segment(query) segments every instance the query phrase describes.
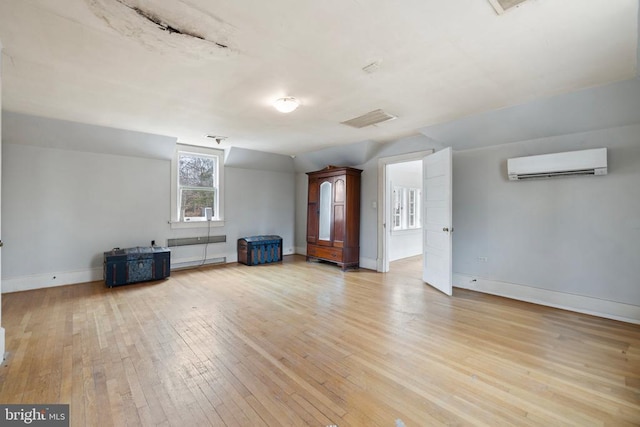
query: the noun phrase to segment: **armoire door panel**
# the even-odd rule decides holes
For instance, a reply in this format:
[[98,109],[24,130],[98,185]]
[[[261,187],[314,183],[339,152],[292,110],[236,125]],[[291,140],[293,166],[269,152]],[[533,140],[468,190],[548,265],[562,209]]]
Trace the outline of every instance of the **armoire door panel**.
[[317,207],[317,203],[308,203],[307,228],[307,243],[316,243],[317,241],[318,222]]
[[319,187],[317,179],[310,179],[309,181],[308,194],[308,201],[309,203],[318,202],[318,193]]
[[335,189],[334,192],[334,203],[344,203],[346,200],[346,189],[345,180],[341,178],[336,178],[334,184]]
[[346,224],[344,204],[335,204],[334,207],[334,230],[333,247],[343,247],[345,238],[345,226]]
[[308,184],[308,201],[307,224],[307,243],[314,243],[317,241],[318,233],[318,198],[319,188],[317,179],[310,177]]

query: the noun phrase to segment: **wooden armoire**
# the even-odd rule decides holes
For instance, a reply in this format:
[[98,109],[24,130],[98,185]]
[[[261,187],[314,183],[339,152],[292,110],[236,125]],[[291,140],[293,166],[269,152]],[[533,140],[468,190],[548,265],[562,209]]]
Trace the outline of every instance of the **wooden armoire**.
[[327,261],[335,263],[344,270],[359,267],[360,200],[360,187],[362,170],[348,167],[329,166],[319,171],[307,173],[309,181],[308,186],[307,241],[307,260],[313,259]]

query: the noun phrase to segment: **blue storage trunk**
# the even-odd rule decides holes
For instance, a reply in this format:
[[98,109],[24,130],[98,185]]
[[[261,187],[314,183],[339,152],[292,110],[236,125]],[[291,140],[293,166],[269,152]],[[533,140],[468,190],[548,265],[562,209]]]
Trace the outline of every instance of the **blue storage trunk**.
[[104,252],[104,276],[105,284],[109,287],[145,281],[156,280],[163,279],[170,276],[170,250],[166,247],[139,247],[122,249],[116,248],[108,252]]
[[257,265],[282,261],[282,237],[275,235],[261,235],[259,236],[251,236],[238,239],[238,262],[247,265]]

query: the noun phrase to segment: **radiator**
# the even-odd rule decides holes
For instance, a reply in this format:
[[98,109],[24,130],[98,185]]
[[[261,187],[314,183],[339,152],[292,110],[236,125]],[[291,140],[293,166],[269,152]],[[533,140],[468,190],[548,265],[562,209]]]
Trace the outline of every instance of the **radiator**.
[[174,247],[194,245],[201,245],[211,243],[221,243],[226,242],[226,235],[219,235],[217,236],[206,236],[194,237],[176,238],[172,238],[167,240],[167,247]]

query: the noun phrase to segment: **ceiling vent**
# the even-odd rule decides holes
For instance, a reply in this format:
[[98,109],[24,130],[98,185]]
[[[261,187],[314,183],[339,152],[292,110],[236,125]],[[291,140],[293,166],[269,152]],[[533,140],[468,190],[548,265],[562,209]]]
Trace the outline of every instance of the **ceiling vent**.
[[518,5],[527,0],[488,0],[493,7],[499,15],[503,14],[505,11]]
[[380,109],[370,112],[358,117],[342,122],[341,123],[345,125],[357,128],[362,128],[368,126],[373,125],[395,119],[398,117],[389,114]]

